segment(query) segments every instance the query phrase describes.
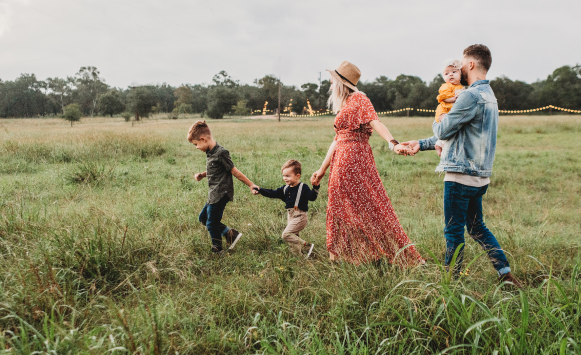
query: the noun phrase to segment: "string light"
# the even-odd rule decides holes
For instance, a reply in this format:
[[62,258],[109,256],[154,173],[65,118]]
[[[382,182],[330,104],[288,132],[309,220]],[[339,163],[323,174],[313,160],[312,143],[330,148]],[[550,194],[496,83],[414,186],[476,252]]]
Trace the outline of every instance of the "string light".
[[542,107],[534,109],[524,110],[499,110],[499,113],[523,113],[536,112],[548,109],[554,109],[566,112],[575,113],[581,113],[581,110],[576,110],[558,107],[556,106],[550,105],[548,106]]
[[[569,109],[551,105],[547,106],[533,109],[523,110],[499,110],[498,113],[508,113],[512,114],[517,113],[528,113],[537,112],[549,109],[554,109],[566,112],[575,113],[580,114],[581,110]],[[424,112],[435,113],[437,110],[422,109],[406,108],[395,110],[389,111],[377,112],[377,115],[385,115],[389,114],[415,110],[419,112]],[[313,113],[309,102],[309,111],[312,113],[309,115],[280,115],[286,117],[316,117],[326,115],[330,115],[334,114],[329,110],[325,112],[321,113]],[[266,110],[266,103],[265,108]]]

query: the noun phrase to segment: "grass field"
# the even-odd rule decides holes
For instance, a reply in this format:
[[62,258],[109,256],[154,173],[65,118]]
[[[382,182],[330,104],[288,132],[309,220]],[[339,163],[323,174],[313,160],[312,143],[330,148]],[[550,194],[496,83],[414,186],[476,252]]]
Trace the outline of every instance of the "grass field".
[[[385,354],[581,354],[581,202],[581,118],[577,116],[502,116],[492,184],[484,200],[486,221],[508,254],[514,274],[528,286],[521,291],[499,288],[491,264],[474,241],[468,240],[465,261],[473,261],[470,274],[454,281],[440,268],[444,249],[442,196],[443,180],[434,171],[438,158],[435,152],[423,152],[414,157],[396,157],[375,134],[371,141],[378,168],[401,223],[428,263],[427,267],[404,270],[389,266],[333,264],[325,256],[326,177],[318,200],[312,205],[303,238],[315,243],[320,257],[310,262],[293,257],[279,237],[286,221],[282,202],[251,195],[246,186],[236,181],[236,199],[226,209],[225,222],[245,233],[235,252],[221,259],[211,256],[209,235],[196,219],[207,197],[207,182],[194,183],[192,173],[205,171],[205,156],[185,140],[187,129],[194,120],[153,120],[133,126],[118,119],[86,119],[72,128],[63,120],[0,120],[0,347],[5,353],[168,354]],[[280,166],[291,157],[303,162],[304,182],[319,167],[334,134],[332,118],[299,121],[221,120],[209,122],[217,141],[229,149],[237,167],[260,187],[281,187]],[[432,118],[381,118],[399,141],[429,137]]]

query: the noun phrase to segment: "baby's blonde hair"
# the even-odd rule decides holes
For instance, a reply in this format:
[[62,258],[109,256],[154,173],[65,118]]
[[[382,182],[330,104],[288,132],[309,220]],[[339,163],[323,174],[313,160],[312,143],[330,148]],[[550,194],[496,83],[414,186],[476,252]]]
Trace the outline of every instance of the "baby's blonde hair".
[[448,60],[444,61],[443,69],[442,69],[443,71],[448,67],[450,66],[456,69],[461,69],[461,67],[462,65],[460,60],[456,59],[446,59]]

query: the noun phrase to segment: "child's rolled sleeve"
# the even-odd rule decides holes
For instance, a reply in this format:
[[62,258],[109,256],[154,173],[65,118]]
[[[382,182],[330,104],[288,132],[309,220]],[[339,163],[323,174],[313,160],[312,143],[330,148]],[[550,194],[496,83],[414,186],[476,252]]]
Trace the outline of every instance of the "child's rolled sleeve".
[[220,161],[224,167],[227,171],[231,171],[235,166],[232,160],[228,151],[224,150],[220,156]]

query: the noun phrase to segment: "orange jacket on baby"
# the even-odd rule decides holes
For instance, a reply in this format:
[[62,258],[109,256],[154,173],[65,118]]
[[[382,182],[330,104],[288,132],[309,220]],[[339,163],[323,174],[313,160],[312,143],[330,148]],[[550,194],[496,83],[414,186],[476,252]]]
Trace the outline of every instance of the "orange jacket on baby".
[[445,83],[440,86],[439,93],[437,97],[439,104],[436,111],[435,118],[436,123],[441,121],[439,119],[442,114],[446,114],[452,109],[453,103],[444,102],[444,100],[455,97],[456,93],[457,92],[465,89],[462,85],[454,85],[449,83]]

